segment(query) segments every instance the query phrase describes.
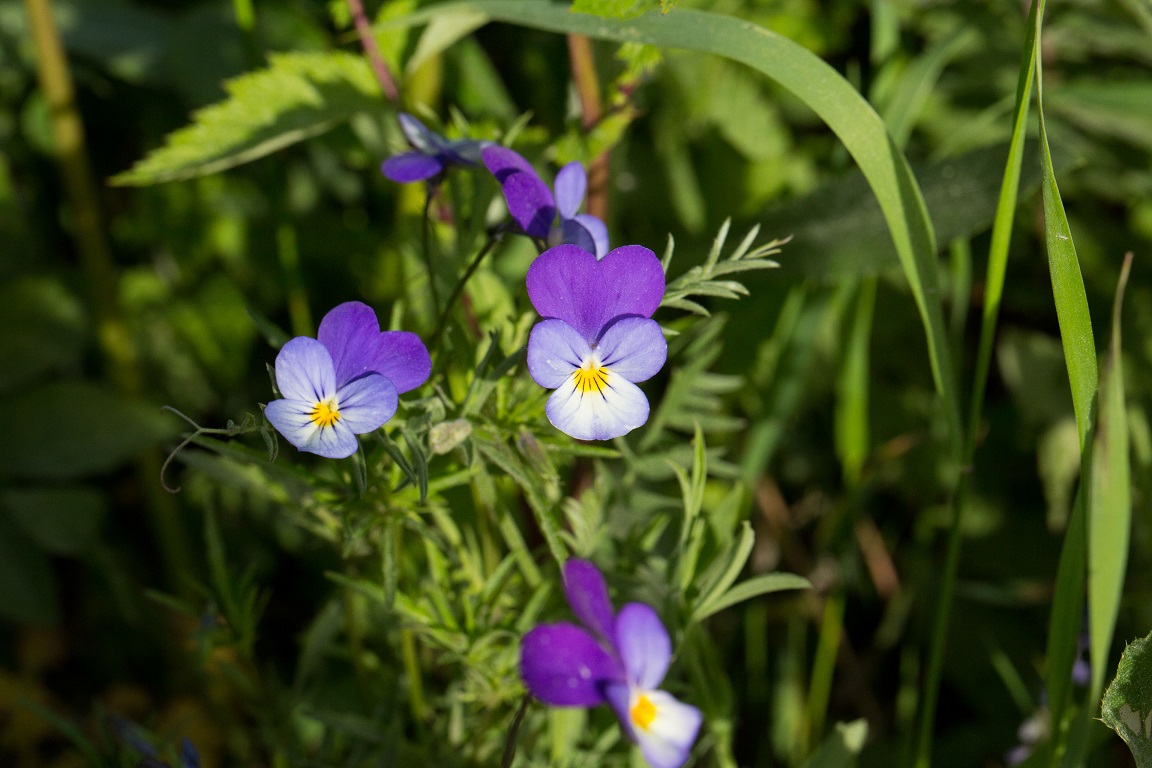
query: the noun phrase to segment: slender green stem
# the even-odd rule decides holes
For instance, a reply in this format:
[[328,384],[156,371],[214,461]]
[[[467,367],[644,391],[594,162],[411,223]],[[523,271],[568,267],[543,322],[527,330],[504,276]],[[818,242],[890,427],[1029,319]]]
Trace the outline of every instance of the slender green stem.
[[299,252],[295,228],[290,223],[284,222],[277,229],[277,247],[278,257],[284,274],[290,321],[295,336],[311,336],[313,327],[312,318],[299,262]]
[[519,730],[525,716],[531,700],[530,695],[525,694],[515,714],[507,736],[501,762],[501,768],[510,768],[515,757],[517,746],[517,739]]
[[824,606],[824,611],[809,690],[806,718],[808,734],[807,743],[810,747],[819,743],[823,731],[835,667],[841,639],[846,599],[844,593],[838,592],[827,597]]
[[440,310],[440,300],[434,263],[430,249],[430,238],[431,222],[430,213],[434,196],[435,186],[428,184],[426,190],[426,197],[422,217],[421,240],[421,251],[428,278],[433,313]]
[[425,706],[421,671],[417,654],[413,632],[405,628],[401,633],[401,639],[402,661],[408,681],[409,704],[414,721],[419,732],[423,734],[425,730],[424,718]]
[[444,306],[436,327],[431,337],[429,345],[430,350],[434,350],[438,347],[450,313],[454,305],[462,293],[467,283],[478,268],[483,260],[501,239],[501,232],[491,234],[485,244],[469,264],[466,270],[455,285]]

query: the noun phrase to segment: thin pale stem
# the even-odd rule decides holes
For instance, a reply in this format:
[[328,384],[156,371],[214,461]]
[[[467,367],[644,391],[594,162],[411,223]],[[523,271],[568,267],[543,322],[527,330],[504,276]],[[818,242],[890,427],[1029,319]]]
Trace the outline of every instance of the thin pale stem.
[[502,757],[501,768],[510,768],[515,757],[517,746],[517,739],[519,730],[531,700],[530,694],[525,694],[516,712],[508,733]]
[[[585,35],[569,34],[567,38],[571,72],[581,107],[581,127],[586,134],[601,120],[603,114],[599,84],[591,42]],[[609,152],[605,151],[593,158],[588,166],[588,188],[587,207],[588,213],[602,220],[606,219],[608,206],[607,196],[608,186]]]
[[389,68],[384,60],[372,31],[371,24],[367,17],[361,0],[347,0],[348,5],[356,31],[374,74],[386,98],[393,103],[398,102],[400,97],[399,90]]

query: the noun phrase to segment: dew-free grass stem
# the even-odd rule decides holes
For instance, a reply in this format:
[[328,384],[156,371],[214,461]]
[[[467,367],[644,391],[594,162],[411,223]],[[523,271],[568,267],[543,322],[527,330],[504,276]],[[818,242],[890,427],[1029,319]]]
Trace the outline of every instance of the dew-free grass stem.
[[362,0],[346,0],[349,8],[356,31],[374,74],[386,98],[393,103],[398,102],[400,97],[399,90],[389,68],[384,60],[372,31],[372,27],[366,15]]
[[483,260],[501,239],[501,232],[491,233],[484,245],[469,264],[466,270],[455,285],[444,306],[436,327],[430,339],[429,349],[434,350],[438,347],[445,329],[450,312],[462,293],[467,283],[478,268]]
[[432,302],[433,313],[439,312],[440,308],[439,290],[437,284],[435,267],[430,249],[431,209],[434,198],[436,187],[430,184],[426,186],[426,195],[422,213],[421,236],[421,252],[428,278],[430,295]]

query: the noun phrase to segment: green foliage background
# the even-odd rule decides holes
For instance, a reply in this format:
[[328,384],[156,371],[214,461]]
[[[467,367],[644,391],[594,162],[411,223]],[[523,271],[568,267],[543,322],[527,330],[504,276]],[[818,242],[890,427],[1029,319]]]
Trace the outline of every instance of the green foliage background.
[[[706,712],[693,766],[998,766],[1022,740],[1036,746],[1028,765],[1130,765],[1123,743],[1092,717],[1125,643],[1152,627],[1149,384],[1152,379],[1152,282],[1142,260],[1152,242],[1152,9],[1145,0],[1070,0],[1050,5],[1041,38],[1019,2],[578,0],[574,15],[541,2],[368,3],[377,40],[404,93],[404,106],[449,134],[509,141],[544,170],[609,153],[608,222],[612,240],[668,253],[669,297],[656,318],[672,333],[668,368],[647,387],[654,415],[644,429],[605,446],[576,444],[543,422],[544,393],[527,378],[519,356],[533,318],[522,285],[534,248],[507,237],[474,275],[436,353],[434,383],[406,397],[403,410],[355,461],[321,462],[256,435],[276,348],[344,300],[373,304],[384,324],[434,336],[438,306],[484,241],[498,187],[482,174],[452,176],[431,232],[434,275],[421,254],[423,187],[386,182],[377,166],[404,144],[341,2],[53,1],[97,185],[95,229],[59,174],[69,166],[37,68],[28,3],[0,1],[0,382],[10,415],[0,449],[0,762],[21,768],[136,765],[118,724],[130,721],[171,760],[182,736],[194,740],[208,766],[499,766],[521,701],[516,639],[536,622],[568,618],[556,578],[564,555],[591,557],[607,572],[615,598],[655,604],[677,640],[670,689]],[[608,711],[553,711],[531,704],[519,732],[515,766],[639,766]],[[590,34],[604,117],[584,126],[564,32]],[[163,491],[160,464],[189,428],[162,403],[219,432],[197,434],[164,475],[181,493]],[[1090,637],[1088,684],[1069,682],[1080,634]],[[1123,304],[1117,287],[1127,251],[1136,255]],[[1032,99],[1032,76],[1043,85],[1042,113]]]

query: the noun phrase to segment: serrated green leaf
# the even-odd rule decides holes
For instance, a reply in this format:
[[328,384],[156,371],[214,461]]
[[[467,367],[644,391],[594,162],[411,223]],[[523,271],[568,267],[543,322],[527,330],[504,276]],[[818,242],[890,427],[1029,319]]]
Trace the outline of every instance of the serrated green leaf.
[[1119,663],[1116,677],[1107,689],[1102,702],[1102,720],[1116,731],[1132,750],[1138,768],[1152,768],[1152,634],[1144,638],[1136,640],[1128,645]]
[[212,174],[251,161],[331,129],[358,112],[383,109],[384,103],[371,69],[362,57],[342,51],[300,52],[272,55],[267,68],[238,77],[225,83],[228,99],[195,112],[192,124],[169,134],[163,147],[152,152],[130,170],[113,177],[112,184],[142,186]]

